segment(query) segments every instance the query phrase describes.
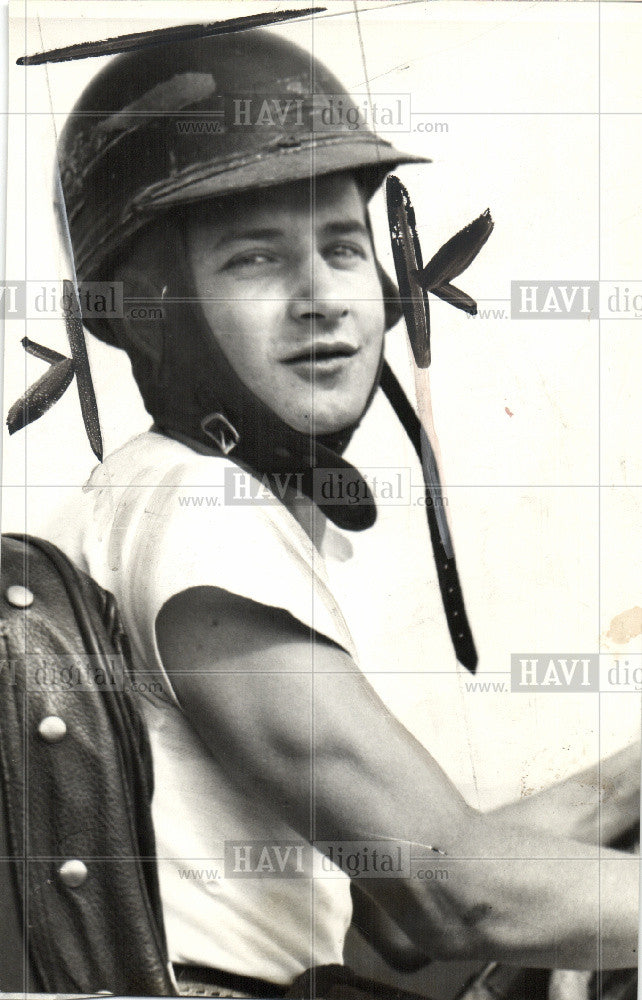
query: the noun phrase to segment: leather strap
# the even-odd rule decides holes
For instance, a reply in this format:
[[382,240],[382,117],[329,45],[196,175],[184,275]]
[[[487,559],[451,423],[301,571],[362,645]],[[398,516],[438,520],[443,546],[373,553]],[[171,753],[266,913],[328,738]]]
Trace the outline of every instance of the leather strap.
[[[472,673],[476,671],[478,657],[468,618],[448,526],[443,507],[441,488],[437,464],[431,445],[418,417],[389,365],[386,361],[383,366],[380,385],[402,424],[421,462],[425,480],[425,507],[441,596],[451,639],[458,661]],[[427,475],[426,464],[429,468]]]
[[313,967],[295,979],[285,995],[285,1000],[340,1000],[430,1000],[424,995],[408,991],[358,975],[349,967],[336,964]]
[[197,982],[206,985],[245,994],[252,997],[271,998],[283,997],[288,988],[286,985],[281,986],[259,978],[246,976],[206,966],[177,963],[173,963],[173,968],[179,988],[182,982]]

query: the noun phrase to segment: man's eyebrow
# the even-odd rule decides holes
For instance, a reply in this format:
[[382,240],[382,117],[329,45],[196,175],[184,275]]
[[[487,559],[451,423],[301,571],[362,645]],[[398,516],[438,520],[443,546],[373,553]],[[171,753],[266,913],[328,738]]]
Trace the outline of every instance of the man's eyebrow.
[[370,234],[364,222],[356,219],[347,219],[341,220],[331,221],[322,226],[322,232],[327,235],[348,235],[352,233],[363,235],[370,238]]
[[247,240],[257,239],[270,240],[275,240],[284,237],[284,231],[278,228],[258,227],[257,228],[239,229],[235,229],[227,232],[217,242],[215,248],[217,249],[225,246],[231,243]]
[[[227,232],[216,242],[215,249],[223,248],[233,243],[248,240],[264,240],[268,241],[282,239],[286,236],[285,230],[272,227],[253,227],[249,228],[236,228]],[[327,222],[321,226],[321,234],[326,235],[347,235],[354,233],[365,236],[369,239],[370,235],[366,225],[358,219],[340,219]]]

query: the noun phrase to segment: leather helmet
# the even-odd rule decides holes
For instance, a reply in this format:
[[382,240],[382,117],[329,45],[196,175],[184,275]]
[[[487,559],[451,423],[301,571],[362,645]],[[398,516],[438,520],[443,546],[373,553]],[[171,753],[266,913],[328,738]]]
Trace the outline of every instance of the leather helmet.
[[[111,265],[129,239],[163,211],[200,200],[346,170],[358,171],[371,195],[391,168],[401,163],[430,162],[425,158],[400,152],[365,126],[353,101],[335,77],[308,52],[270,31],[254,30],[162,44],[115,57],[87,86],[67,119],[58,143],[58,162],[78,281],[109,280]],[[107,325],[91,318],[86,325],[100,338],[113,342]]]

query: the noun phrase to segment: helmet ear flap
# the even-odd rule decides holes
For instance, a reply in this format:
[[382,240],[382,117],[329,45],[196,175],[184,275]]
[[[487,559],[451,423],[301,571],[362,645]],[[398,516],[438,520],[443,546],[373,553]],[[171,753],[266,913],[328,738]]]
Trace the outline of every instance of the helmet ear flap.
[[175,287],[181,263],[178,251],[175,222],[169,214],[156,220],[144,229],[123,248],[110,270],[110,277],[113,282],[122,286],[124,309],[123,317],[102,323],[109,323],[109,339],[99,331],[98,336],[122,350],[128,355],[135,380],[147,409],[154,416],[170,375],[168,368],[172,354],[169,343],[176,332],[172,327],[180,326],[169,302],[163,301],[180,294]]
[[355,173],[356,181],[360,185],[366,208],[366,225],[369,233],[384,304],[385,333],[393,328],[399,321],[403,314],[399,292],[396,285],[382,266],[376,253],[375,244],[370,213],[367,207],[368,201],[373,192],[368,190],[363,174]]
[[384,302],[385,330],[386,332],[393,328],[403,316],[403,313],[398,288],[377,259],[377,269],[382,289]]
[[[159,324],[157,319],[146,320],[141,318],[134,319],[131,315],[126,314],[118,324],[117,337],[117,344],[129,354],[132,345],[148,358],[150,366],[158,372],[161,366],[163,337],[159,335]],[[163,293],[160,281],[145,268],[137,265],[136,259],[130,259],[125,266],[116,269],[115,280],[123,283],[125,299],[138,300],[144,303],[158,303]]]

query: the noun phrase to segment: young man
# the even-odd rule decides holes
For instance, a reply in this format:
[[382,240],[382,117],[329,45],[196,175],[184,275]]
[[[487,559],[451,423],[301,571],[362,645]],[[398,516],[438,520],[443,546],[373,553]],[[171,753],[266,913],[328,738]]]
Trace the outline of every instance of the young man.
[[[154,816],[169,954],[187,993],[190,983],[207,983],[212,995],[277,995],[310,967],[340,965],[351,913],[350,880],[337,862],[342,844],[389,845],[391,857],[443,858],[449,880],[423,880],[408,868],[392,879],[377,869],[363,883],[371,930],[383,950],[398,938],[424,957],[494,959],[546,967],[629,967],[637,961],[637,877],[629,856],[538,830],[537,819],[521,826],[514,816],[483,815],[470,807],[430,754],[384,706],[371,687],[323,563],[328,519],[343,529],[368,528],[373,505],[328,505],[315,477],[315,470],[360,477],[341,456],[378,389],[385,331],[398,313],[374,252],[366,203],[388,170],[411,160],[368,132],[325,128],[312,95],[342,94],[341,86],[316,60],[267,32],[246,33],[162,46],[115,59],[85,91],[61,138],[59,155],[66,211],[79,279],[123,281],[126,297],[161,305],[162,316],[91,322],[92,332],[126,350],[154,427],[108,457],[92,476],[72,518],[60,521],[51,538],[117,599],[132,644],[154,756]],[[292,101],[280,120],[236,119],[236,103],[281,99]],[[178,130],[179,116],[207,120],[223,111],[224,130]],[[238,482],[248,485],[253,504],[234,502]],[[206,867],[211,878],[189,878],[188,871]],[[283,862],[283,879],[270,858]],[[631,778],[621,796],[633,795]]]

